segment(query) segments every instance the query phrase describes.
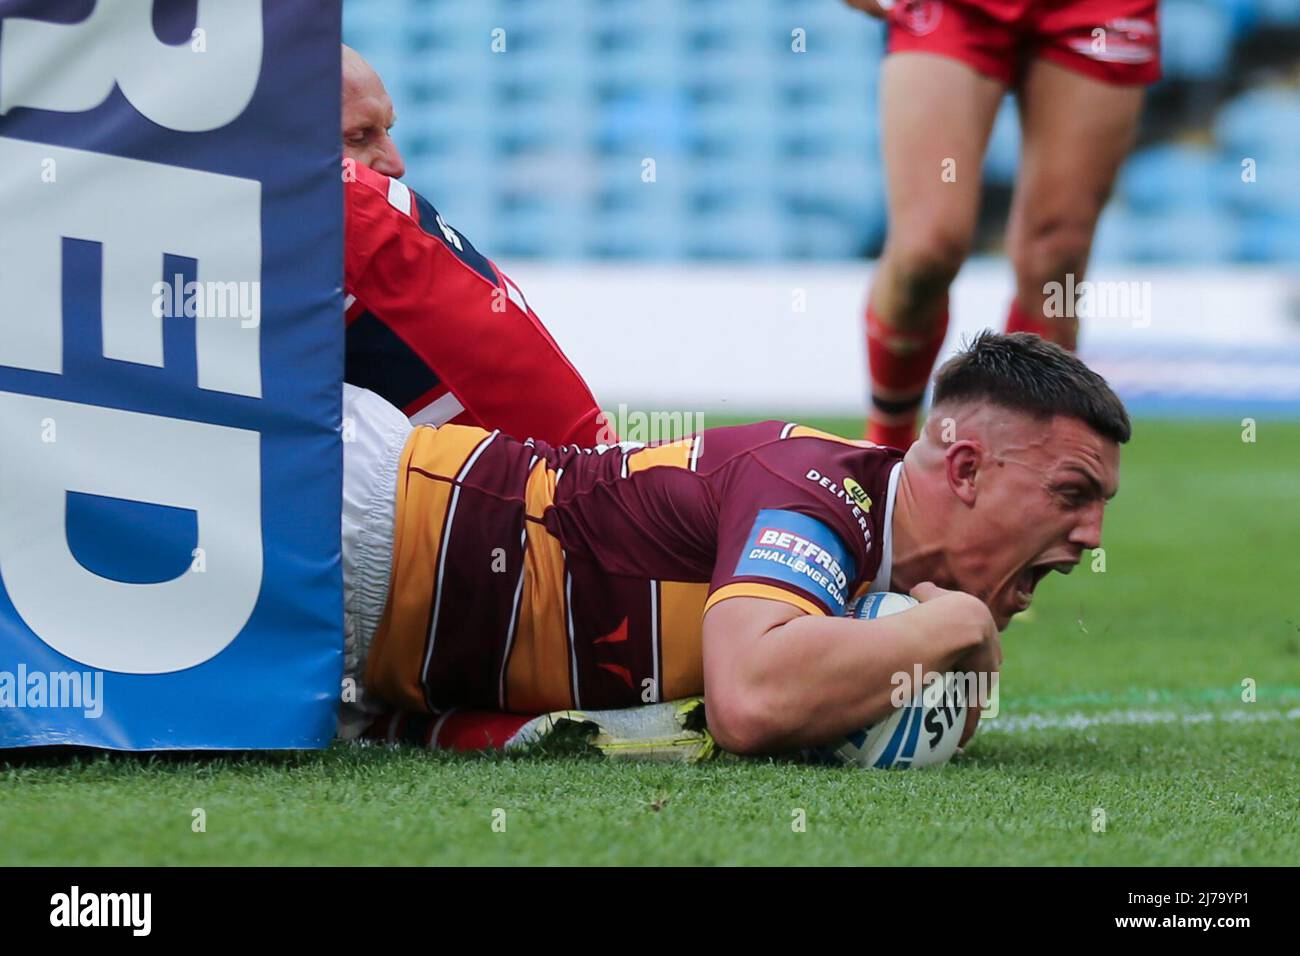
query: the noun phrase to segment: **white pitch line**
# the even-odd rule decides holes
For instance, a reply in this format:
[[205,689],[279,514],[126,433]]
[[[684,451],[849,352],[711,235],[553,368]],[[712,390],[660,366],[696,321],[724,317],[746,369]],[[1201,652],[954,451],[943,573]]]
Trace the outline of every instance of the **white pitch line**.
[[1101,726],[1135,726],[1161,724],[1178,724],[1193,725],[1219,722],[1230,723],[1246,723],[1288,721],[1300,720],[1300,708],[1285,710],[1256,710],[1239,708],[1220,712],[1206,711],[1192,712],[1137,710],[1132,709],[1085,714],[1076,712],[1064,714],[1033,713],[982,720],[980,730],[985,733],[1006,732],[1014,733],[1030,730],[1078,730]]

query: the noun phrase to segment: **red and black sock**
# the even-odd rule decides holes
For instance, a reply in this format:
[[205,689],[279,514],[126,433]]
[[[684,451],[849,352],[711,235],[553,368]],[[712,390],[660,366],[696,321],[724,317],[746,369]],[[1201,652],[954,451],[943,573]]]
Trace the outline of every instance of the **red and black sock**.
[[1041,314],[1027,311],[1022,308],[1017,297],[1013,298],[1008,314],[1006,325],[1006,333],[1030,332],[1071,350],[1076,348],[1077,327],[1069,323],[1049,320]]
[[901,331],[883,322],[870,305],[866,312],[868,357],[871,381],[871,403],[866,432],[867,441],[906,450],[915,439],[920,408],[933,367],[946,335],[948,323],[948,307],[946,298],[938,310],[935,323],[928,329],[920,332]]

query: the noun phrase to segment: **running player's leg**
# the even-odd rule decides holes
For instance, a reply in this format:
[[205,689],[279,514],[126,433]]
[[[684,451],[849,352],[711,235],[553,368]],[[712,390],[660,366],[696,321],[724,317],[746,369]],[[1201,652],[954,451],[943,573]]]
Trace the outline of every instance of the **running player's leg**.
[[888,232],[883,253],[872,283],[866,317],[871,393],[867,438],[877,443],[907,448],[914,438],[921,400],[946,330],[948,289],[969,250],[978,214],[982,162],[991,127],[1006,86],[956,58],[911,51],[890,53],[882,68],[880,89],[884,160],[887,180]]
[[1008,331],[1033,331],[1072,350],[1077,344],[1078,324],[1072,308],[1066,316],[1046,315],[1044,286],[1073,275],[1076,286],[1083,277],[1097,220],[1111,190],[1118,170],[1135,140],[1144,91],[1144,86],[1110,84],[1042,58],[1030,64],[1019,92],[1022,133],[1022,160],[1008,227],[1007,248],[1016,274],[1017,294],[1008,319]]

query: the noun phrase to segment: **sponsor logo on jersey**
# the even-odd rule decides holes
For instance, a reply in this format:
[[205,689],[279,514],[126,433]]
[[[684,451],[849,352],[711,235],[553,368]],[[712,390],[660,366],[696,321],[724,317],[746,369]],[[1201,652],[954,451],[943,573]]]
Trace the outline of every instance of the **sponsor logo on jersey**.
[[942,19],[943,5],[939,0],[905,0],[894,8],[896,19],[900,25],[910,33],[918,37],[928,35],[936,29]]
[[842,484],[850,500],[864,511],[869,512],[872,505],[872,500],[866,492],[858,482],[850,476],[847,476],[843,479]]
[[736,576],[767,578],[803,591],[833,609],[842,611],[847,601],[848,587],[854,576],[853,560],[842,540],[824,522],[793,511],[765,509],[758,514],[735,571]]
[[455,247],[456,251],[460,253],[464,253],[464,246],[459,235],[447,224],[440,214],[435,213],[435,222],[442,233],[446,241]]
[[855,479],[846,476],[839,485],[815,469],[810,469],[805,476],[806,480],[813,481],[850,507],[852,517],[862,534],[865,546],[869,551],[873,541],[870,523],[867,515],[872,505],[872,499]]
[[[474,247],[472,243],[456,230],[449,226],[437,210],[418,192],[408,191],[418,213],[418,221],[421,228],[425,233],[441,241],[460,260],[492,284],[500,288],[499,274],[494,265]],[[514,300],[507,288],[505,293]]]

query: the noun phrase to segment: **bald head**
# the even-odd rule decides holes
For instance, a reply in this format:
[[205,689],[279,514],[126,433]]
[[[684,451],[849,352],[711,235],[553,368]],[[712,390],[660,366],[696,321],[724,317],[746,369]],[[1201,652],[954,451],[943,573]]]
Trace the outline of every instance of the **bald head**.
[[342,59],[343,81],[346,89],[350,76],[355,75],[358,70],[371,70],[369,66],[357,51],[343,43],[341,47],[342,53]]
[[392,102],[379,76],[359,53],[344,44],[342,48],[342,128],[344,157],[364,164],[388,176],[399,178],[405,173],[404,160],[389,133],[396,120]]

